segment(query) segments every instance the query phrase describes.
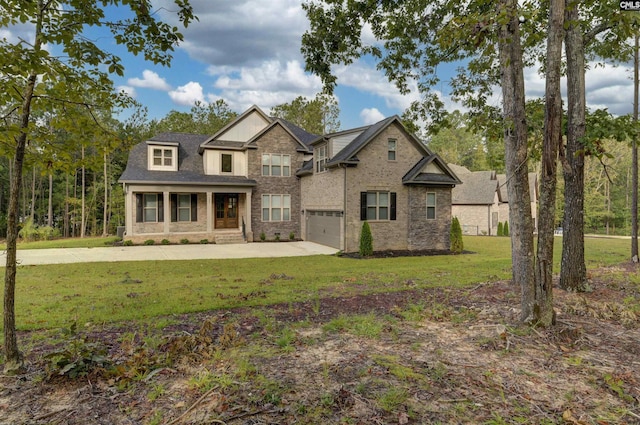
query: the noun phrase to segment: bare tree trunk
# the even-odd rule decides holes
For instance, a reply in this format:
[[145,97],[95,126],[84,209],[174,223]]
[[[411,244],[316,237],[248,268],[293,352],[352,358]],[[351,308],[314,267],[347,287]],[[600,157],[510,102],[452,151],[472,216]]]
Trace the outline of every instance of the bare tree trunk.
[[35,225],[35,214],[36,192],[36,169],[35,164],[32,169],[31,195],[30,214],[30,218],[33,224]]
[[81,195],[81,222],[80,237],[83,238],[85,237],[85,187],[86,183],[85,174],[85,167],[84,163],[85,157],[85,150],[83,145],[81,149],[82,164],[81,173],[82,171],[81,182],[82,180]]
[[584,255],[584,146],[582,142],[586,130],[585,73],[584,43],[579,18],[579,0],[567,0],[565,12],[565,20],[567,24],[565,44],[567,63],[567,85],[568,115],[566,157],[563,162],[563,170],[565,185],[564,193],[565,201],[563,232],[563,244],[561,268],[560,285],[563,289],[575,291],[584,291],[586,287],[586,269]]
[[64,236],[65,238],[69,237],[69,176],[67,172],[66,176],[65,185],[65,198],[64,217],[63,221],[64,225]]
[[106,149],[105,149],[103,158],[104,160],[103,174],[104,184],[104,194],[103,217],[103,231],[102,236],[104,237],[108,236],[108,193],[109,193],[108,188],[108,184],[107,161],[108,157],[107,154]]
[[557,160],[562,142],[562,102],[560,86],[564,12],[564,0],[551,0],[549,9],[546,69],[545,116],[543,148],[541,166],[540,189],[540,203],[538,225],[538,233],[534,314],[533,318],[538,325],[549,326],[555,323],[555,314],[553,308],[553,259],[557,172]]
[[[638,156],[637,137],[635,132],[632,139],[632,192],[631,219],[631,258],[634,263],[638,263]],[[636,33],[634,45],[634,96],[633,119],[635,124],[638,120],[639,98],[639,48],[639,40],[640,36]]]
[[53,227],[53,177],[52,173],[49,173],[49,178],[48,199],[47,226],[52,227]]
[[527,151],[528,146],[525,107],[523,68],[517,9],[517,0],[500,0],[500,11],[506,15],[507,22],[498,25],[499,47],[502,92],[503,94],[505,155],[507,186],[510,208],[510,230],[511,234],[513,282],[521,288],[521,320],[525,322],[533,321],[535,296],[534,273],[533,227],[531,214],[530,195],[528,180]]

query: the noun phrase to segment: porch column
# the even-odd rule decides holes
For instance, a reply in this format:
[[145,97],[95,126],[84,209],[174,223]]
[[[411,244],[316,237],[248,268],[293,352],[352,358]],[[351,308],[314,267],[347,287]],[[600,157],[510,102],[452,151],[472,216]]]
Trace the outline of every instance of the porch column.
[[163,202],[164,220],[163,225],[164,229],[163,234],[170,234],[171,212],[170,192],[166,191],[163,194]]
[[252,226],[251,228],[252,218],[251,212],[252,210],[252,191],[248,191],[247,193],[246,191],[245,212],[246,218],[245,222],[245,226],[246,232],[252,232]]
[[126,194],[125,197],[125,234],[130,237],[133,235],[133,214],[135,214],[135,207],[134,194],[132,190],[125,184],[124,189]]
[[213,217],[212,196],[212,192],[208,191],[206,193],[206,217],[207,233],[211,233],[213,230]]

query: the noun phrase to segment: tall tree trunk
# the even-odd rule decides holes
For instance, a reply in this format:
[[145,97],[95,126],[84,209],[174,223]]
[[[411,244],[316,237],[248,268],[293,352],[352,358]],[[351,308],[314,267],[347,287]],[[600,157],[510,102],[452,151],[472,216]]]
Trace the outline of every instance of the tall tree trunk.
[[[637,137],[635,132],[632,139],[632,194],[631,217],[631,258],[634,263],[638,263],[638,156]],[[639,68],[640,64],[639,57],[639,49],[640,51],[639,40],[640,37],[637,33],[634,38],[634,95],[633,118],[634,123],[637,124],[638,119],[639,99]]]
[[85,150],[83,145],[81,149],[82,162],[81,173],[82,171],[81,182],[82,180],[81,189],[81,222],[80,237],[83,238],[85,237],[85,190],[86,181],[85,176],[85,166],[84,162],[85,158]]
[[70,174],[66,173],[65,188],[65,192],[64,213],[64,217],[63,221],[64,225],[64,236],[65,238],[69,237],[69,175]]
[[48,178],[49,176],[48,198],[47,221],[47,226],[51,227],[52,229],[53,225],[53,176],[51,172],[50,172]]
[[525,105],[523,68],[517,9],[517,0],[500,0],[500,11],[506,15],[505,22],[498,22],[499,47],[503,108],[506,174],[510,211],[510,230],[511,234],[513,282],[521,288],[521,321],[530,322],[535,317],[534,312],[535,288],[534,277],[533,225],[531,216],[530,193],[528,179],[527,152],[528,144]]
[[541,164],[540,187],[540,203],[538,225],[538,233],[534,314],[534,319],[537,324],[543,326],[551,326],[555,321],[555,314],[553,308],[553,259],[557,172],[557,159],[562,141],[562,102],[560,85],[564,12],[564,0],[551,0],[549,9],[546,72],[545,115],[542,159]]
[[35,225],[35,214],[36,192],[36,169],[35,164],[32,169],[31,195],[30,212],[29,216],[33,224]]
[[102,236],[104,237],[108,236],[108,186],[107,160],[108,158],[107,153],[105,148],[103,159],[104,159],[103,173],[104,185],[104,194],[103,217],[103,229]]
[[563,165],[563,172],[565,184],[564,194],[565,202],[563,233],[563,245],[561,266],[560,285],[563,289],[574,291],[584,291],[586,287],[586,269],[584,255],[584,146],[582,142],[586,130],[585,71],[584,42],[579,17],[579,0],[567,0],[565,12],[565,20],[567,24],[565,44],[567,63],[567,90],[568,112],[566,158]]

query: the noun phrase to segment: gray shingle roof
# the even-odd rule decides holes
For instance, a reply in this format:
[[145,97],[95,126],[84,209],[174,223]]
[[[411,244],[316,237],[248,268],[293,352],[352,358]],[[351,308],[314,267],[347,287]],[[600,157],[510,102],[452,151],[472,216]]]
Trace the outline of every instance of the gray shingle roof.
[[[460,179],[454,174],[439,156],[435,154],[432,154],[423,158],[402,178],[403,184],[441,185],[450,185],[452,186],[461,183]],[[431,163],[435,163],[445,174],[422,172],[423,168]]]
[[[370,126],[326,163],[328,167],[340,164],[340,163],[349,162],[356,160],[355,155],[372,139],[380,132],[394,121],[400,119],[396,116],[392,116]],[[326,137],[331,137],[331,135],[327,135]]]
[[479,171],[475,172],[464,172],[457,175],[462,180],[463,184],[454,188],[452,192],[452,204],[457,205],[489,205],[494,203],[495,196],[498,189],[498,182],[495,177],[495,173],[491,171]]
[[180,184],[203,185],[230,185],[253,186],[256,182],[245,177],[204,175],[202,156],[198,152],[199,145],[209,138],[209,136],[183,133],[161,133],[148,140],[152,142],[166,142],[178,144],[178,171],[156,171],[148,170],[147,155],[149,142],[145,141],[137,144],[131,149],[126,168],[118,181],[126,183],[156,184]]

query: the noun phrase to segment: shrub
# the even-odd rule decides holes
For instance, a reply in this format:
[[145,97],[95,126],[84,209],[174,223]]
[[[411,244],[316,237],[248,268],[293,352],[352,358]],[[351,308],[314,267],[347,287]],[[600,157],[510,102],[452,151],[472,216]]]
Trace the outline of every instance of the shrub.
[[275,233],[275,241],[280,241],[280,233]]
[[260,232],[260,239],[261,241],[265,241],[266,239],[266,235],[263,231],[261,234]]
[[498,222],[497,232],[497,236],[504,236],[503,226],[502,222]]
[[200,244],[207,244],[209,243],[208,239],[202,239],[201,241],[200,239]]
[[290,240],[294,240],[295,238],[295,234],[294,232],[290,232],[289,237]]
[[132,246],[134,245],[132,240],[128,239],[130,240],[125,240],[123,243],[124,246]]
[[189,244],[189,240],[190,239],[184,238],[180,240],[180,243],[183,244]]
[[503,230],[504,234],[504,236],[509,236],[509,226],[507,221],[505,221]]
[[360,237],[359,254],[364,257],[373,255],[373,240],[371,232],[370,227],[366,220],[363,224]]
[[144,245],[154,245],[155,241],[153,239],[149,239],[144,241]]
[[450,234],[450,250],[454,253],[458,254],[462,252],[463,248],[462,231],[461,226],[457,217],[453,217],[451,225]]
[[170,243],[171,242],[167,239],[162,239],[161,244],[164,245],[169,245]]

